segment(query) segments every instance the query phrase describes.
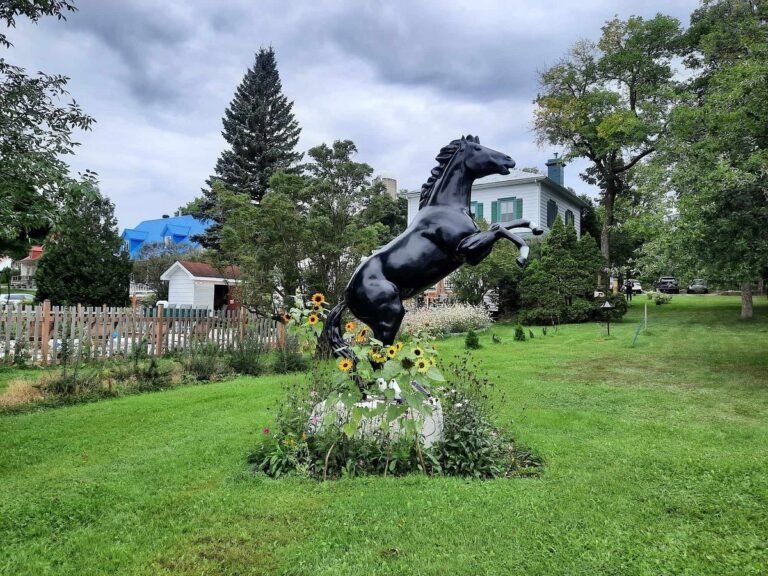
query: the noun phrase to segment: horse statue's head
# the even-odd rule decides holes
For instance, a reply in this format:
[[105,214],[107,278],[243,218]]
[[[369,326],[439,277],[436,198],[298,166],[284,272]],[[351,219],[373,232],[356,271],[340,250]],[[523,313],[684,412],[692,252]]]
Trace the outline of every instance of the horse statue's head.
[[481,145],[478,137],[468,136],[462,138],[460,148],[464,153],[464,164],[467,171],[474,179],[481,178],[493,174],[499,174],[504,175],[509,174],[509,169],[514,168],[516,163],[511,157],[503,153]]
[[476,179],[493,174],[509,175],[509,169],[514,167],[515,163],[510,156],[479,144],[479,138],[468,135],[452,141],[441,149],[437,157],[438,165],[432,169],[429,179],[422,187],[419,205],[419,209],[423,208],[438,194],[444,196],[446,192],[456,192],[456,190],[445,190],[446,174],[460,172],[462,181],[467,185],[467,190],[459,191],[460,203],[468,202],[471,183]]

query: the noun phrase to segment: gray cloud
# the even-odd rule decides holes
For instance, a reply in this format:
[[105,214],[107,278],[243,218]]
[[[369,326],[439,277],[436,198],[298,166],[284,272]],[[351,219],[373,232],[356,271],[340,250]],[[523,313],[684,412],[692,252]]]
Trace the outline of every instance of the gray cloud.
[[[649,0],[638,6],[629,0],[552,0],[547,3],[493,0],[459,3],[428,1],[385,3],[362,0],[326,0],[314,3],[286,0],[212,2],[179,0],[78,0],[79,11],[64,22],[46,19],[36,26],[22,22],[10,35],[16,47],[2,57],[33,69],[70,76],[69,89],[84,109],[98,120],[93,132],[76,135],[82,144],[70,162],[74,171],[88,168],[99,172],[102,190],[115,201],[121,227],[171,211],[198,195],[225,144],[220,135],[222,114],[260,46],[274,45],[285,94],[295,102],[295,112],[302,129],[301,150],[336,139],[350,138],[359,146],[359,160],[367,162],[380,174],[397,177],[400,187],[417,188],[426,179],[441,145],[464,133],[479,134],[484,143],[511,154],[520,166],[542,166],[553,150],[538,150],[530,129],[538,72],[555,63],[579,37],[596,38],[605,19],[637,13],[650,18],[659,10],[686,21],[698,0]],[[566,181],[580,191],[591,190],[578,179],[579,164],[568,166]]]

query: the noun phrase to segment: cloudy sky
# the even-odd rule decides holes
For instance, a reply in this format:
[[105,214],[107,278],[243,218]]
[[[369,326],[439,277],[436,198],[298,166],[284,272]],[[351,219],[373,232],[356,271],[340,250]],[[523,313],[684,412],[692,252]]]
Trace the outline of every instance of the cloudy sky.
[[[114,201],[121,229],[174,210],[198,195],[225,144],[221,134],[221,116],[260,46],[274,46],[285,95],[294,102],[294,111],[302,129],[300,150],[338,139],[353,139],[359,150],[358,160],[369,163],[379,175],[397,178],[399,188],[417,189],[427,177],[440,146],[465,133],[478,134],[484,144],[511,154],[519,166],[543,166],[555,148],[537,149],[531,127],[538,72],[552,66],[578,38],[597,39],[605,20],[635,14],[650,18],[660,11],[677,17],[685,25],[699,0],[556,0],[542,1],[507,0],[442,1],[288,0],[76,0],[79,10],[64,22],[49,18],[35,25],[21,21],[8,35],[15,47],[0,54],[16,65],[68,76],[71,95],[97,120],[92,132],[76,134],[81,145],[70,162],[74,172],[91,169],[98,172],[102,191]],[[566,167],[566,183],[580,192],[595,193],[577,177],[583,163]]]

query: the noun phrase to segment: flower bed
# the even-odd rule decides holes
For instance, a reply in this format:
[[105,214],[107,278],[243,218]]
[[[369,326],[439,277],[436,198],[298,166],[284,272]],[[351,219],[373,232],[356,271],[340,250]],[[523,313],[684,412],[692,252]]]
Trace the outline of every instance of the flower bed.
[[493,322],[486,307],[457,303],[452,305],[411,308],[407,312],[400,332],[410,333],[425,333],[435,337],[449,334],[464,333],[470,330],[478,331],[487,328]]

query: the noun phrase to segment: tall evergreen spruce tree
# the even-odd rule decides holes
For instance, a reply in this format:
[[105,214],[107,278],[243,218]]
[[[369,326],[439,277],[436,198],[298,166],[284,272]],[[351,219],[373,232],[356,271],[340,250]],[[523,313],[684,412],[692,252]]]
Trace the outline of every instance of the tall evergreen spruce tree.
[[254,65],[246,73],[225,113],[223,120],[223,136],[230,147],[222,152],[215,166],[215,173],[207,182],[209,188],[203,192],[202,215],[216,222],[201,239],[206,247],[218,248],[221,226],[227,219],[212,183],[216,180],[223,182],[228,190],[249,196],[253,204],[259,204],[268,188],[269,179],[275,171],[288,169],[301,159],[301,154],[295,151],[301,130],[292,112],[293,103],[283,95],[274,49],[270,47],[260,49],[256,56]]

